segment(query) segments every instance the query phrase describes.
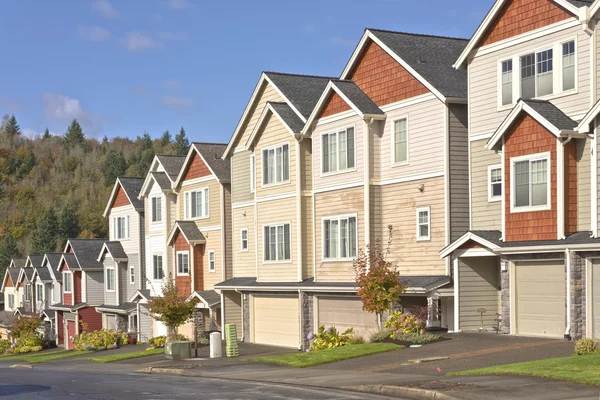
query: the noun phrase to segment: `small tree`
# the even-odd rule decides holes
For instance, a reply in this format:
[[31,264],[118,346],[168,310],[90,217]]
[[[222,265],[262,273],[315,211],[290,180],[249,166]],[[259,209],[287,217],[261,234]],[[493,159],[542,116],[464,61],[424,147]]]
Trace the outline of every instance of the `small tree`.
[[379,331],[382,327],[382,316],[384,312],[391,310],[395,303],[399,301],[400,295],[406,290],[405,286],[400,280],[400,275],[396,265],[387,260],[387,256],[390,252],[390,248],[393,236],[393,228],[390,224],[388,227],[388,240],[386,249],[384,251],[378,239],[373,247],[367,246],[365,250],[360,249],[358,257],[354,262],[354,267],[356,279],[357,294],[361,297],[363,304],[363,310],[376,314]]
[[170,279],[164,283],[162,290],[162,296],[150,299],[148,308],[150,313],[154,319],[164,323],[168,330],[168,337],[171,338],[177,334],[177,328],[191,320],[195,310],[197,301],[194,299],[188,302],[184,296],[180,296],[178,289],[175,284],[174,280]]
[[182,156],[186,155],[189,149],[190,145],[188,138],[186,137],[186,133],[183,127],[181,127],[180,132],[180,133],[175,136],[175,145],[174,143],[175,154],[178,155]]
[[39,219],[32,238],[33,252],[42,254],[46,252],[51,252],[56,250],[57,241],[59,234],[58,220],[53,208],[49,208]]
[[51,136],[51,135],[48,128],[46,126],[46,128],[42,137],[43,140],[46,140],[50,138]]
[[64,136],[64,141],[65,145],[69,148],[74,147],[83,143],[85,139],[85,135],[79,122],[75,119],[73,119],[68,128]]
[[12,116],[8,118],[7,122],[4,127],[4,132],[8,137],[12,139],[16,136],[20,136],[21,132],[19,124],[17,122],[16,118],[13,113],[13,115]]

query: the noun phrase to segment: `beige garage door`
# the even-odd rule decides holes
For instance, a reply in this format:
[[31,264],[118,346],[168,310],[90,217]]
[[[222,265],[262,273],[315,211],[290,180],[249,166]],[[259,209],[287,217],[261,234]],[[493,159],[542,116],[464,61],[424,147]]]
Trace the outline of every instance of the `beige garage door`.
[[342,332],[349,328],[354,328],[355,333],[368,340],[373,333],[377,331],[377,322],[375,314],[369,313],[362,310],[362,301],[358,298],[322,297],[318,297],[318,302],[317,306],[318,312],[318,319],[315,329],[323,325],[327,328],[335,326],[338,331]]
[[252,296],[253,340],[256,343],[297,348],[300,344],[299,335],[299,325],[300,321],[299,308],[299,301],[297,297],[265,296]]
[[517,333],[523,335],[544,336],[562,338],[565,330],[565,294],[566,284],[564,266],[563,262],[533,262],[516,264],[516,309]]

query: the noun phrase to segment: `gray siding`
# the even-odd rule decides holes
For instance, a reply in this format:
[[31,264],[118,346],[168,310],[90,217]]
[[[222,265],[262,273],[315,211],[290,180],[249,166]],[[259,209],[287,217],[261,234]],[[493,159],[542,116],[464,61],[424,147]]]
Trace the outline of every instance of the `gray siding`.
[[[120,263],[119,278],[119,284],[120,300],[121,304],[129,301],[129,299],[137,290],[140,278],[140,273],[139,260],[140,258],[138,254],[128,254],[128,263]],[[130,266],[134,266],[135,276],[135,283],[133,284],[130,283],[130,274],[129,270]]]
[[224,194],[224,204],[225,208],[224,212],[225,214],[224,218],[225,222],[223,229],[224,229],[225,241],[224,249],[225,253],[225,279],[229,279],[233,277],[233,255],[232,257],[233,248],[232,241],[235,237],[232,230],[232,219],[231,196],[231,184],[223,184]]
[[592,141],[589,139],[577,139],[577,158],[578,162],[577,169],[578,183],[577,181],[578,205],[577,209],[578,213],[578,231],[586,231],[591,229],[590,219],[591,217],[591,177],[590,173],[591,165],[591,153],[590,155]]
[[[241,294],[233,291],[223,291],[224,306],[225,320],[225,324],[232,324],[236,325],[238,338],[241,338],[243,333],[242,320],[242,303]],[[243,332],[247,341],[250,337],[250,332]]]
[[243,151],[234,154],[231,158],[231,166],[232,172],[231,176],[232,194],[232,203],[248,202],[254,200],[254,195],[250,190],[250,157],[252,153],[249,151]]
[[502,226],[501,201],[494,201],[490,202],[488,196],[488,166],[501,164],[501,155],[489,150],[485,149],[486,139],[483,140],[470,142],[471,194],[471,218],[473,230],[501,230]]
[[449,187],[450,211],[450,240],[453,241],[469,230],[469,190],[468,167],[468,125],[467,106],[454,104],[449,106]]
[[[600,140],[597,140],[596,146],[596,150],[595,154],[597,161],[597,165],[600,165]],[[598,216],[598,221],[600,221],[600,191],[599,189],[596,195],[598,200],[597,201],[597,208],[596,212]],[[597,170],[593,172],[596,173],[597,179],[597,183],[598,181],[597,187],[600,187],[600,174]],[[598,123],[598,120],[595,122]]]
[[104,271],[93,271],[86,273],[87,277],[86,281],[87,299],[87,303],[90,305],[99,305],[103,304],[104,300]]
[[146,228],[145,227],[145,217],[144,213],[140,213],[140,225],[141,229],[140,236],[140,251],[138,255],[138,265],[135,265],[137,278],[136,280],[135,287],[138,289],[145,289],[145,235]]
[[146,304],[140,304],[139,309],[140,307],[140,315],[138,315],[138,319],[140,327],[140,340],[147,343],[150,338],[153,337],[153,322],[152,318],[149,313],[148,308]]
[[[109,305],[117,305],[118,303],[116,290],[113,292],[106,291],[103,284],[102,289],[104,293],[104,304]],[[115,261],[108,257],[105,257],[104,262],[104,266],[103,277],[102,281],[103,283],[106,276],[106,268],[111,267],[115,267],[116,264]],[[116,275],[116,269],[115,272]],[[89,293],[88,296],[89,298]]]
[[499,304],[499,293],[500,283],[498,259],[495,257],[478,257],[476,258],[464,258],[459,261],[459,297],[460,301],[459,328],[462,331],[476,330],[480,328],[481,324],[481,315],[477,310],[483,308],[487,311],[483,315],[483,327],[490,331],[495,325],[496,313],[500,313]]

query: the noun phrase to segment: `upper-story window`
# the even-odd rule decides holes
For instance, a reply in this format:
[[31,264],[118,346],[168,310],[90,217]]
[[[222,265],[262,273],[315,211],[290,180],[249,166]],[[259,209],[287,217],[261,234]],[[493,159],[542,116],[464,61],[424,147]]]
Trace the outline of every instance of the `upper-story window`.
[[256,162],[254,153],[250,157],[250,189],[251,193],[254,193],[256,188],[256,167],[255,162]]
[[343,130],[322,135],[322,173],[328,173],[346,170],[355,168],[355,141],[354,128],[350,127]]
[[60,302],[60,285],[57,281],[56,283],[53,283],[53,288],[52,293],[53,291],[52,300],[53,304]]
[[129,283],[131,284],[135,284],[135,268],[134,266],[130,266],[129,269]]
[[341,259],[351,259],[357,257],[357,219],[355,215],[348,217],[344,217],[328,218],[323,220],[323,258],[332,260]]
[[125,217],[118,217],[113,219],[113,233],[115,239],[125,239],[129,238],[129,219],[130,221],[129,215]]
[[531,211],[549,209],[550,205],[549,201],[550,197],[550,156],[548,152],[539,154],[517,157],[511,159],[511,210],[516,212],[521,211]]
[[9,309],[13,309],[14,307],[14,294],[9,294],[8,297],[8,307]]
[[153,255],[153,279],[155,280],[159,280],[163,279],[164,275],[163,266],[163,259],[162,255]]
[[417,220],[417,241],[425,241],[430,240],[431,236],[431,232],[430,209],[429,207],[424,207],[422,208],[417,208],[416,212]]
[[289,144],[285,144],[262,150],[262,172],[263,176],[262,181],[263,185],[267,185],[281,183],[289,181]]
[[501,165],[497,165],[493,166],[488,166],[488,197],[489,201],[497,201],[501,200],[502,196],[502,169]]
[[241,251],[248,251],[248,231],[245,227],[244,229],[242,229],[240,233],[241,247]]
[[508,105],[512,104],[513,98],[513,60],[506,60],[501,63],[502,73],[501,79],[502,87],[501,85],[502,93],[502,105]]
[[26,301],[30,301],[31,299],[31,285],[28,283],[27,282],[24,286],[25,290],[24,291],[24,300]]
[[520,58],[521,68],[521,97],[524,99],[530,99],[543,96],[548,95],[553,93],[553,49],[548,49],[542,51],[521,56]]
[[214,272],[216,271],[216,267],[215,252],[214,250],[210,250],[208,253],[208,271],[210,272]]
[[111,292],[115,290],[115,269],[113,268],[107,268],[106,271],[106,291]]
[[184,196],[184,209],[185,219],[209,218],[209,188],[203,188],[203,189],[192,191],[186,192]]
[[571,41],[562,44],[562,86],[563,91],[571,90],[575,88],[575,41]]
[[279,261],[287,261],[291,260],[291,247],[290,224],[279,224],[281,225],[264,226],[264,261],[268,261],[272,262]]
[[161,197],[153,197],[151,198],[152,208],[152,222],[158,222],[162,221],[162,201]]
[[187,252],[178,252],[177,255],[177,275],[188,275],[189,273],[189,253]]
[[405,117],[400,119],[393,122],[393,160],[394,164],[400,164],[400,165],[408,163],[408,119]]
[[43,284],[37,284],[36,287],[36,300],[39,302],[43,301],[44,293],[44,288]]
[[63,274],[63,281],[64,293],[71,293],[72,291],[72,273],[69,271],[64,271]]

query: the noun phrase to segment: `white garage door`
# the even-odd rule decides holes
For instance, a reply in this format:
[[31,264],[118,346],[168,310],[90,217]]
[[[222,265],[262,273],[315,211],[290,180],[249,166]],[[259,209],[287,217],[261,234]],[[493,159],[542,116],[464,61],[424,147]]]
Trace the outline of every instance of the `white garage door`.
[[546,262],[536,262],[520,263],[516,265],[516,307],[517,333],[524,335],[556,337],[563,337],[565,329],[565,295],[566,283],[564,266],[563,262]]
[[299,336],[300,323],[299,306],[299,301],[297,297],[263,296],[252,296],[253,336],[253,340],[255,343],[298,348],[300,343]]
[[592,302],[591,306],[592,310],[593,318],[592,330],[593,338],[598,339],[600,338],[600,260],[593,260],[592,281],[592,291],[591,296]]
[[368,340],[373,333],[377,331],[377,320],[375,315],[362,310],[362,302],[360,298],[318,297],[318,302],[317,306],[318,312],[318,320],[315,329],[323,325],[327,328],[334,327],[340,332],[342,332],[349,328],[353,328],[356,334]]

